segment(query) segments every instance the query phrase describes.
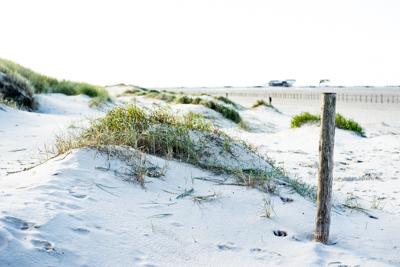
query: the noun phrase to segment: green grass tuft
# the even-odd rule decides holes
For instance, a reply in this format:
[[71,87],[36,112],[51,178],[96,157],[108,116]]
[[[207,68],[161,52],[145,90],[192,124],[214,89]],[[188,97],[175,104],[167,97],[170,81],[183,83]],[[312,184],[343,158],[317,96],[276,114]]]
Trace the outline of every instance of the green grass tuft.
[[251,127],[249,126],[248,122],[242,119],[238,125],[239,129],[242,129],[247,131],[251,131]]
[[26,80],[29,85],[32,89],[33,93],[62,93],[68,95],[72,95],[85,94],[91,97],[96,97],[100,98],[104,101],[111,101],[107,91],[105,88],[85,83],[75,82],[64,80],[60,81],[54,78],[48,77],[44,75],[39,74],[28,68],[22,66],[14,62],[0,58],[0,71],[7,73],[3,70],[5,70]]
[[[338,112],[335,117],[335,126],[341,129],[343,129],[355,132],[363,136],[365,135],[365,132],[363,128],[356,122],[352,119],[347,119],[340,114]],[[319,123],[320,121],[320,115],[315,115],[311,114],[308,112],[303,112],[299,115],[295,115],[297,116],[292,117],[291,124],[291,128],[294,128],[299,127],[305,123]]]
[[198,97],[193,98],[187,94],[181,93],[177,95],[166,91],[149,90],[145,92],[140,90],[131,90],[126,92],[122,95],[134,94],[132,95],[143,96],[150,98],[157,99],[166,101],[167,103],[186,104],[193,104],[202,105],[208,108],[212,109],[221,114],[226,118],[236,123],[240,123],[242,120],[238,112],[233,108],[226,107],[220,104],[215,101],[203,99]]
[[[12,108],[16,109],[20,109],[19,105],[18,104],[18,103],[11,99],[5,98],[0,92],[0,104],[3,104]],[[2,109],[1,106],[0,109]]]
[[234,102],[225,97],[221,96],[217,96],[219,97],[214,97],[214,99],[222,101],[227,104],[231,104],[232,105],[236,108],[237,106],[238,105]]
[[[22,107],[30,109],[35,109],[37,105],[36,101],[34,97],[34,89],[29,81],[18,73],[14,71],[3,65],[0,57],[0,79],[1,93],[2,103],[12,107],[20,109]],[[17,90],[20,90],[26,97],[21,98]]]
[[269,104],[270,103],[268,103],[261,99],[262,100],[257,100],[257,102],[251,107],[254,108],[255,108],[262,105],[267,107],[271,107],[274,108],[274,106]]
[[297,116],[292,117],[291,124],[291,128],[296,128],[306,123],[318,123],[320,120],[320,115],[313,115],[308,112],[303,112],[299,115],[295,115]]
[[342,114],[337,113],[335,119],[335,124],[338,128],[356,132],[357,133],[363,136],[365,135],[365,132],[363,128],[357,123],[352,119],[347,119],[341,115]]

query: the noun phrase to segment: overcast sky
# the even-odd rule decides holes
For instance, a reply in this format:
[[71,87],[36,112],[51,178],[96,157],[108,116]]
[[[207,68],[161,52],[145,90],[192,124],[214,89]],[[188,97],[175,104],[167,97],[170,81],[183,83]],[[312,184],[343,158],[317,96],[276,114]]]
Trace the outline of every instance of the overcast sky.
[[299,84],[317,85],[320,79],[330,79],[333,85],[400,85],[400,1],[396,0],[346,0],[324,1],[275,0],[251,1],[188,0],[172,1],[167,0],[117,1],[72,1],[34,1],[0,0],[0,57],[12,60],[48,76],[103,85],[122,83],[151,87],[194,86],[241,86],[262,85],[273,79],[296,79]]

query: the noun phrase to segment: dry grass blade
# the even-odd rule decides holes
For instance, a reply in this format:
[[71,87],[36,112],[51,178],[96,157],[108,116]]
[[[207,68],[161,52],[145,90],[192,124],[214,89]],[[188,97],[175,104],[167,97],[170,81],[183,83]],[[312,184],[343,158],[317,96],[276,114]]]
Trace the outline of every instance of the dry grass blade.
[[203,196],[192,196],[193,201],[199,203],[206,201],[212,201],[216,199],[222,195],[222,191],[221,191],[217,193],[215,191],[214,194]]

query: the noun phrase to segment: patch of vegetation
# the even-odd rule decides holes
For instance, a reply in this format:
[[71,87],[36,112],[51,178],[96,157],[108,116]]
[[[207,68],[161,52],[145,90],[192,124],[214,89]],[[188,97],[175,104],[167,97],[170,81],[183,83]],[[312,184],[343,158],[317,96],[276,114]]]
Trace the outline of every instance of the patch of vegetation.
[[345,203],[344,202],[343,206],[348,208],[352,210],[352,211],[361,212],[366,212],[366,209],[358,202],[356,197],[351,193],[349,196],[347,196]]
[[335,119],[335,124],[338,128],[356,132],[362,136],[366,135],[365,134],[365,132],[363,128],[357,123],[353,120],[344,118],[341,114],[337,113]]
[[268,103],[261,99],[262,100],[257,100],[257,102],[251,107],[254,108],[255,108],[262,105],[267,107],[271,107],[274,108],[274,106]]
[[22,66],[14,62],[0,58],[0,65],[2,65],[0,71],[3,72],[2,69],[7,69],[9,73],[20,76],[27,80],[30,85],[33,89],[33,93],[62,93],[68,95],[72,95],[85,94],[91,97],[96,97],[100,98],[104,101],[109,101],[111,100],[108,95],[108,93],[103,87],[91,85],[91,84],[75,82],[64,80],[60,81],[54,78],[39,74],[28,68]]
[[303,112],[299,115],[295,115],[297,116],[292,117],[291,124],[291,128],[294,128],[299,127],[304,124],[307,123],[319,123],[320,119],[320,115],[313,115],[308,112]]
[[19,109],[18,103],[11,99],[10,100],[5,98],[4,98],[3,94],[0,93],[0,104],[3,104],[10,107],[15,109]]
[[0,62],[0,89],[1,99],[2,103],[7,105],[11,107],[20,108],[35,109],[37,104],[34,97],[34,89],[28,80],[19,74],[11,70],[5,66]]
[[251,131],[251,127],[249,126],[248,122],[242,119],[238,124],[238,128],[241,129],[248,131]]
[[[343,129],[355,132],[363,136],[365,135],[365,132],[363,128],[357,123],[353,120],[351,119],[347,119],[340,114],[338,112],[335,117],[335,126],[341,129]],[[301,127],[300,126],[305,123],[319,123],[320,121],[320,115],[313,115],[307,112],[303,112],[299,115],[297,115],[292,118],[291,123],[291,128]]]
[[192,98],[188,96],[184,95],[176,100],[177,105],[178,104],[180,103],[185,104],[199,104],[211,109],[212,109],[221,114],[226,118],[236,123],[241,123],[242,119],[239,114],[235,109],[231,108],[229,108],[214,101],[198,98]]
[[135,89],[136,90],[131,90],[124,93],[139,96],[144,96],[148,98],[163,100],[168,103],[185,104],[193,104],[202,105],[208,108],[212,109],[221,114],[226,118],[236,123],[240,123],[242,120],[238,112],[232,108],[227,107],[216,102],[217,101],[208,100],[197,97],[193,98],[190,96],[183,93],[179,93],[177,94],[165,91],[165,90],[161,92],[156,90],[149,90],[145,92]]
[[219,97],[214,97],[214,99],[222,101],[227,104],[231,104],[232,105],[236,108],[237,106],[238,105],[234,102],[225,97],[221,96],[217,96]]
[[107,112],[106,117],[91,121],[90,127],[86,129],[73,139],[58,139],[57,145],[57,149],[60,153],[64,153],[71,148],[78,148],[88,146],[94,146],[98,147],[109,146],[128,146],[146,153],[154,154],[159,156],[177,158],[191,162],[197,160],[195,149],[196,146],[190,136],[190,131],[200,131],[206,133],[211,132],[211,124],[205,122],[205,120],[200,114],[179,115],[173,114],[171,110],[168,106],[161,106],[155,105],[151,108],[137,106],[132,103],[125,106],[120,106]]

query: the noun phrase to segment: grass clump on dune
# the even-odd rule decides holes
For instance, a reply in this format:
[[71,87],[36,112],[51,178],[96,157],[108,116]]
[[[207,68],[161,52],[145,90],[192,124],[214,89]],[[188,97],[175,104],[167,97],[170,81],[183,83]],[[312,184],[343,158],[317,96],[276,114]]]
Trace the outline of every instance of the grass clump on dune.
[[296,128],[306,123],[319,123],[320,119],[320,115],[313,115],[308,112],[303,112],[299,115],[295,115],[297,116],[292,117],[291,124],[291,128]]
[[[104,151],[105,147],[108,153],[118,147],[125,147],[132,148],[145,154],[151,154],[169,159],[174,158],[184,162],[190,163],[215,173],[228,175],[233,178],[237,184],[255,187],[273,193],[276,187],[275,178],[280,174],[275,171],[265,169],[252,162],[253,169],[246,169],[241,167],[243,163],[232,165],[231,159],[236,159],[239,153],[253,153],[249,148],[216,130],[206,121],[202,115],[192,113],[181,115],[172,112],[170,107],[155,104],[151,107],[136,106],[133,102],[124,106],[120,106],[108,111],[105,117],[91,121],[89,127],[75,134],[58,136],[55,145],[54,154],[63,154],[74,148],[94,147],[99,151]],[[135,176],[139,177],[144,165],[140,163],[132,166]],[[124,155],[117,155],[126,162],[132,162],[124,151]],[[144,185],[144,177],[135,180]]]
[[[9,99],[4,97],[3,94],[0,93],[0,104],[3,104],[12,108],[16,109],[20,109],[20,107],[17,102],[13,101],[15,100]],[[1,106],[0,109],[2,109]]]
[[351,119],[347,119],[340,114],[338,113],[335,118],[335,124],[338,128],[343,129],[349,130],[358,133],[363,136],[365,133],[364,129],[357,123],[353,120]]
[[[145,107],[130,103],[108,111],[105,117],[92,120],[88,127],[77,132],[73,131],[57,136],[52,151],[46,150],[46,154],[51,154],[55,157],[68,152],[72,149],[90,147],[101,153],[106,153],[110,156],[116,156],[126,163],[127,168],[114,171],[115,175],[128,181],[138,182],[144,187],[146,182],[146,176],[151,176],[155,168],[146,162],[146,153],[166,158],[166,164],[160,173],[165,174],[168,165],[167,161],[174,158],[182,162],[190,163],[218,175],[223,175],[226,179],[193,178],[195,179],[208,180],[222,184],[226,183],[228,179],[233,179],[233,184],[258,188],[264,192],[279,195],[278,184],[285,185],[307,198],[312,198],[315,190],[304,183],[291,179],[279,168],[273,167],[273,163],[266,158],[255,154],[253,148],[242,141],[234,139],[220,132],[204,119],[202,115],[193,113],[182,115],[173,112],[169,106],[163,106],[155,104],[151,107]],[[239,159],[240,155],[246,155],[245,159],[252,154],[256,155],[254,159],[246,162]],[[263,166],[262,162],[271,163]]]
[[177,99],[175,103],[180,104],[197,104],[202,105],[208,108],[212,109],[221,114],[226,118],[236,123],[241,123],[242,119],[239,114],[235,109],[226,107],[226,106],[219,104],[215,101],[198,98],[192,98],[186,95],[183,96]]
[[0,58],[0,102],[11,107],[19,109],[23,107],[30,109],[35,109],[37,105],[36,101],[34,97],[34,89],[29,81],[18,73],[11,70],[2,64]]
[[236,108],[237,106],[238,105],[234,102],[225,97],[221,96],[217,96],[219,97],[214,97],[214,99],[219,100],[227,104],[231,104],[232,106]]
[[[363,128],[356,122],[352,119],[347,119],[343,116],[341,114],[337,113],[335,117],[335,126],[341,129],[343,129],[355,132],[363,136],[365,135],[365,132]],[[299,115],[297,115],[292,118],[291,123],[291,128],[301,127],[300,126],[306,123],[319,123],[320,121],[320,115],[315,115],[311,114],[308,112],[303,112]]]
[[190,161],[195,159],[195,147],[188,131],[194,131],[211,132],[211,124],[205,122],[205,120],[200,114],[179,115],[173,114],[171,110],[168,106],[162,106],[154,105],[150,108],[139,106],[132,103],[125,106],[120,106],[107,112],[105,117],[92,121],[89,127],[80,134],[78,138],[65,140],[59,139],[57,148],[60,153],[64,153],[70,149],[88,146],[128,146],[141,151],[145,153],[149,153],[161,156],[170,156],[175,158],[186,159]]
[[273,105],[270,104],[261,99],[262,100],[257,100],[257,102],[251,107],[254,108],[258,107],[262,105],[267,107],[271,107],[274,108]]
[[193,104],[202,105],[208,108],[212,109],[221,114],[226,118],[236,123],[240,123],[242,120],[239,114],[235,109],[227,107],[218,103],[215,101],[199,98],[201,97],[192,97],[183,93],[178,93],[178,94],[165,91],[161,91],[153,90],[143,91],[139,89],[130,90],[125,92],[125,95],[133,94],[133,95],[162,100],[168,103],[183,104]]
[[54,78],[39,74],[28,68],[22,66],[14,62],[0,58],[0,64],[2,67],[0,71],[6,70],[10,73],[13,73],[14,75],[18,75],[28,81],[34,93],[62,93],[68,95],[72,95],[85,94],[91,97],[95,97],[102,101],[111,101],[107,91],[102,87],[80,82],[75,82],[64,80],[60,81]]

